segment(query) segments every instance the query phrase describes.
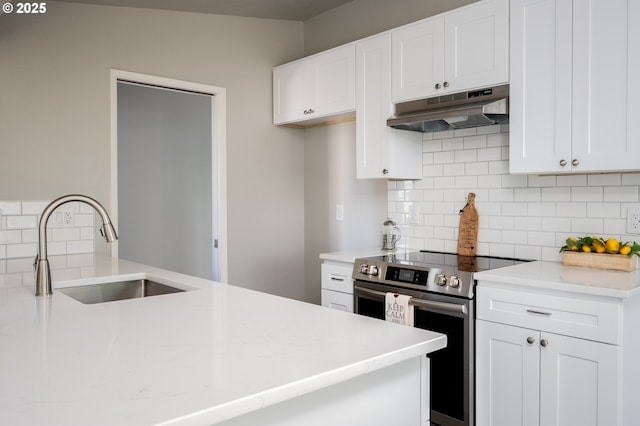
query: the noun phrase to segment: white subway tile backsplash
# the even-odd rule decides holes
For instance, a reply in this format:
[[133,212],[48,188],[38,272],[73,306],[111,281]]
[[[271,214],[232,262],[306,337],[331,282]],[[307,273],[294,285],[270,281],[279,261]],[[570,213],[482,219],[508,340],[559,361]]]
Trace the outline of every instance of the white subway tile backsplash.
[[[2,212],[2,229],[0,233],[0,262],[7,262],[8,266],[27,258],[27,262],[32,262],[37,253],[38,235],[38,226],[41,213],[50,201],[0,201],[0,208]],[[72,227],[52,223],[50,218],[47,231],[47,255],[61,255],[73,253],[93,253],[95,249],[95,229],[93,208],[74,202],[65,204],[65,208],[74,212],[74,222]],[[15,274],[19,277],[24,274]]]
[[[476,192],[476,204],[480,217],[480,226],[478,238],[478,254],[558,261],[561,257],[559,248],[568,236],[595,235],[612,236],[624,241],[640,240],[637,235],[626,235],[626,208],[640,204],[640,173],[541,175],[509,175],[508,125],[423,134],[423,180],[412,181],[412,187],[400,182],[388,184],[389,202],[389,216],[402,219],[403,247],[456,252],[460,209],[464,206],[468,192]],[[408,202],[419,203],[419,225],[407,225]]]
[[477,149],[477,161],[497,161],[502,159],[502,149],[499,147],[493,147],[489,148]]
[[423,168],[423,175],[424,177],[428,177],[443,176],[443,165],[439,164],[441,165],[424,165]]
[[441,147],[442,151],[451,151],[460,150],[464,148],[464,140],[461,136],[456,138],[448,139],[442,141]]
[[490,147],[499,146],[504,147],[508,147],[509,143],[508,133],[495,133],[487,136],[487,146]]
[[463,150],[455,151],[455,156],[454,154],[455,162],[458,163],[462,163],[473,162],[477,161],[477,150],[473,149],[469,150]]
[[602,201],[603,197],[603,187],[573,187],[575,188],[570,188],[571,192],[571,201]]
[[440,152],[437,152],[433,154],[434,160],[434,164],[449,164],[453,163],[454,159],[454,155],[455,151],[444,151]]
[[[465,164],[458,164],[452,163],[454,164],[445,164],[444,167],[443,172],[444,176],[458,176],[465,175]],[[474,164],[476,163],[471,163]]]
[[587,203],[587,217],[602,218],[617,218],[621,217],[621,211],[619,203]]
[[32,216],[28,215],[24,216],[20,215],[14,216],[7,216],[6,221],[6,229],[10,230],[21,229],[36,229],[38,226],[37,216]]
[[485,126],[477,128],[476,127],[476,132],[478,135],[485,134],[499,134],[501,131],[500,125],[495,125],[491,126]]
[[529,177],[529,185],[532,187],[556,187],[556,176],[541,176],[533,175]]
[[463,147],[465,150],[481,148],[487,148],[487,135],[476,135],[474,136],[470,136],[464,137],[463,142]]
[[604,231],[604,223],[603,219],[583,218],[575,218],[572,220],[572,224],[570,232],[573,233],[593,235],[601,235]]
[[571,198],[571,188],[565,187],[558,188],[554,187],[550,188],[551,187],[545,187],[541,189],[541,201],[569,201]]
[[587,186],[587,175],[562,175],[557,177],[557,185],[561,187],[566,187]]
[[474,175],[488,175],[489,171],[489,163],[485,161],[480,161],[475,163],[468,163],[457,165],[455,166],[462,166],[463,173],[459,173],[457,174]]
[[596,174],[587,176],[587,179],[589,186],[621,186],[621,174]]
[[637,202],[639,199],[639,194],[637,186],[621,186],[617,187],[604,187],[604,201]]
[[541,188],[519,188],[514,190],[514,201],[519,202],[537,202],[541,201]]

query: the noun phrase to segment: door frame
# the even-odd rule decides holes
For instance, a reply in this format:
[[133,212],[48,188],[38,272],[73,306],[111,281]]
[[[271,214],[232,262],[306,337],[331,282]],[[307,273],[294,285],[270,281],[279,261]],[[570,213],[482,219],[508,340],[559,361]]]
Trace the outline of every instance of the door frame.
[[[111,219],[118,230],[118,154],[117,85],[118,81],[125,81],[170,90],[176,90],[211,95],[212,109],[212,142],[212,187],[213,237],[217,242],[213,249],[214,280],[226,283],[228,276],[227,213],[226,147],[227,142],[226,133],[226,89],[210,85],[120,70],[110,69],[110,107],[111,121],[110,125],[111,137],[111,192]],[[116,240],[112,246],[111,256],[118,258],[118,245]]]

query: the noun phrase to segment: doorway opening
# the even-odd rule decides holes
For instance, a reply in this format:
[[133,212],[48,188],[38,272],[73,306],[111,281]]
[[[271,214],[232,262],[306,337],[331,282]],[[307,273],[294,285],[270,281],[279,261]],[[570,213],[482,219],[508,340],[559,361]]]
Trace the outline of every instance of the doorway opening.
[[113,248],[112,255],[145,264],[223,282],[227,280],[226,204],[226,89],[201,84],[117,70],[111,70],[111,202],[114,214],[112,218],[120,234],[120,239]]

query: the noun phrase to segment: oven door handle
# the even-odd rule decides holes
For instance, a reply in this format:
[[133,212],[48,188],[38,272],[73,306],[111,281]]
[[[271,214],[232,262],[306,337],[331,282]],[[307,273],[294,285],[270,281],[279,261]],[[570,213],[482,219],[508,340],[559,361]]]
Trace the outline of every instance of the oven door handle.
[[[468,312],[467,306],[458,304],[428,300],[421,299],[412,297],[409,301],[409,303],[417,307],[426,308],[433,308],[450,312],[460,313],[466,316]],[[384,299],[387,293],[357,286],[354,286],[354,290],[361,293],[379,297]]]

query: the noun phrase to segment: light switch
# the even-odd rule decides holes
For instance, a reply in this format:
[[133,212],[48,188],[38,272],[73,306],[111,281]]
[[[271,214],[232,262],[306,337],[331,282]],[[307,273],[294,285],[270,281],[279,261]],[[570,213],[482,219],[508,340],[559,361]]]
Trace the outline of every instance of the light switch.
[[343,221],[344,219],[344,205],[340,204],[336,204],[336,221]]

